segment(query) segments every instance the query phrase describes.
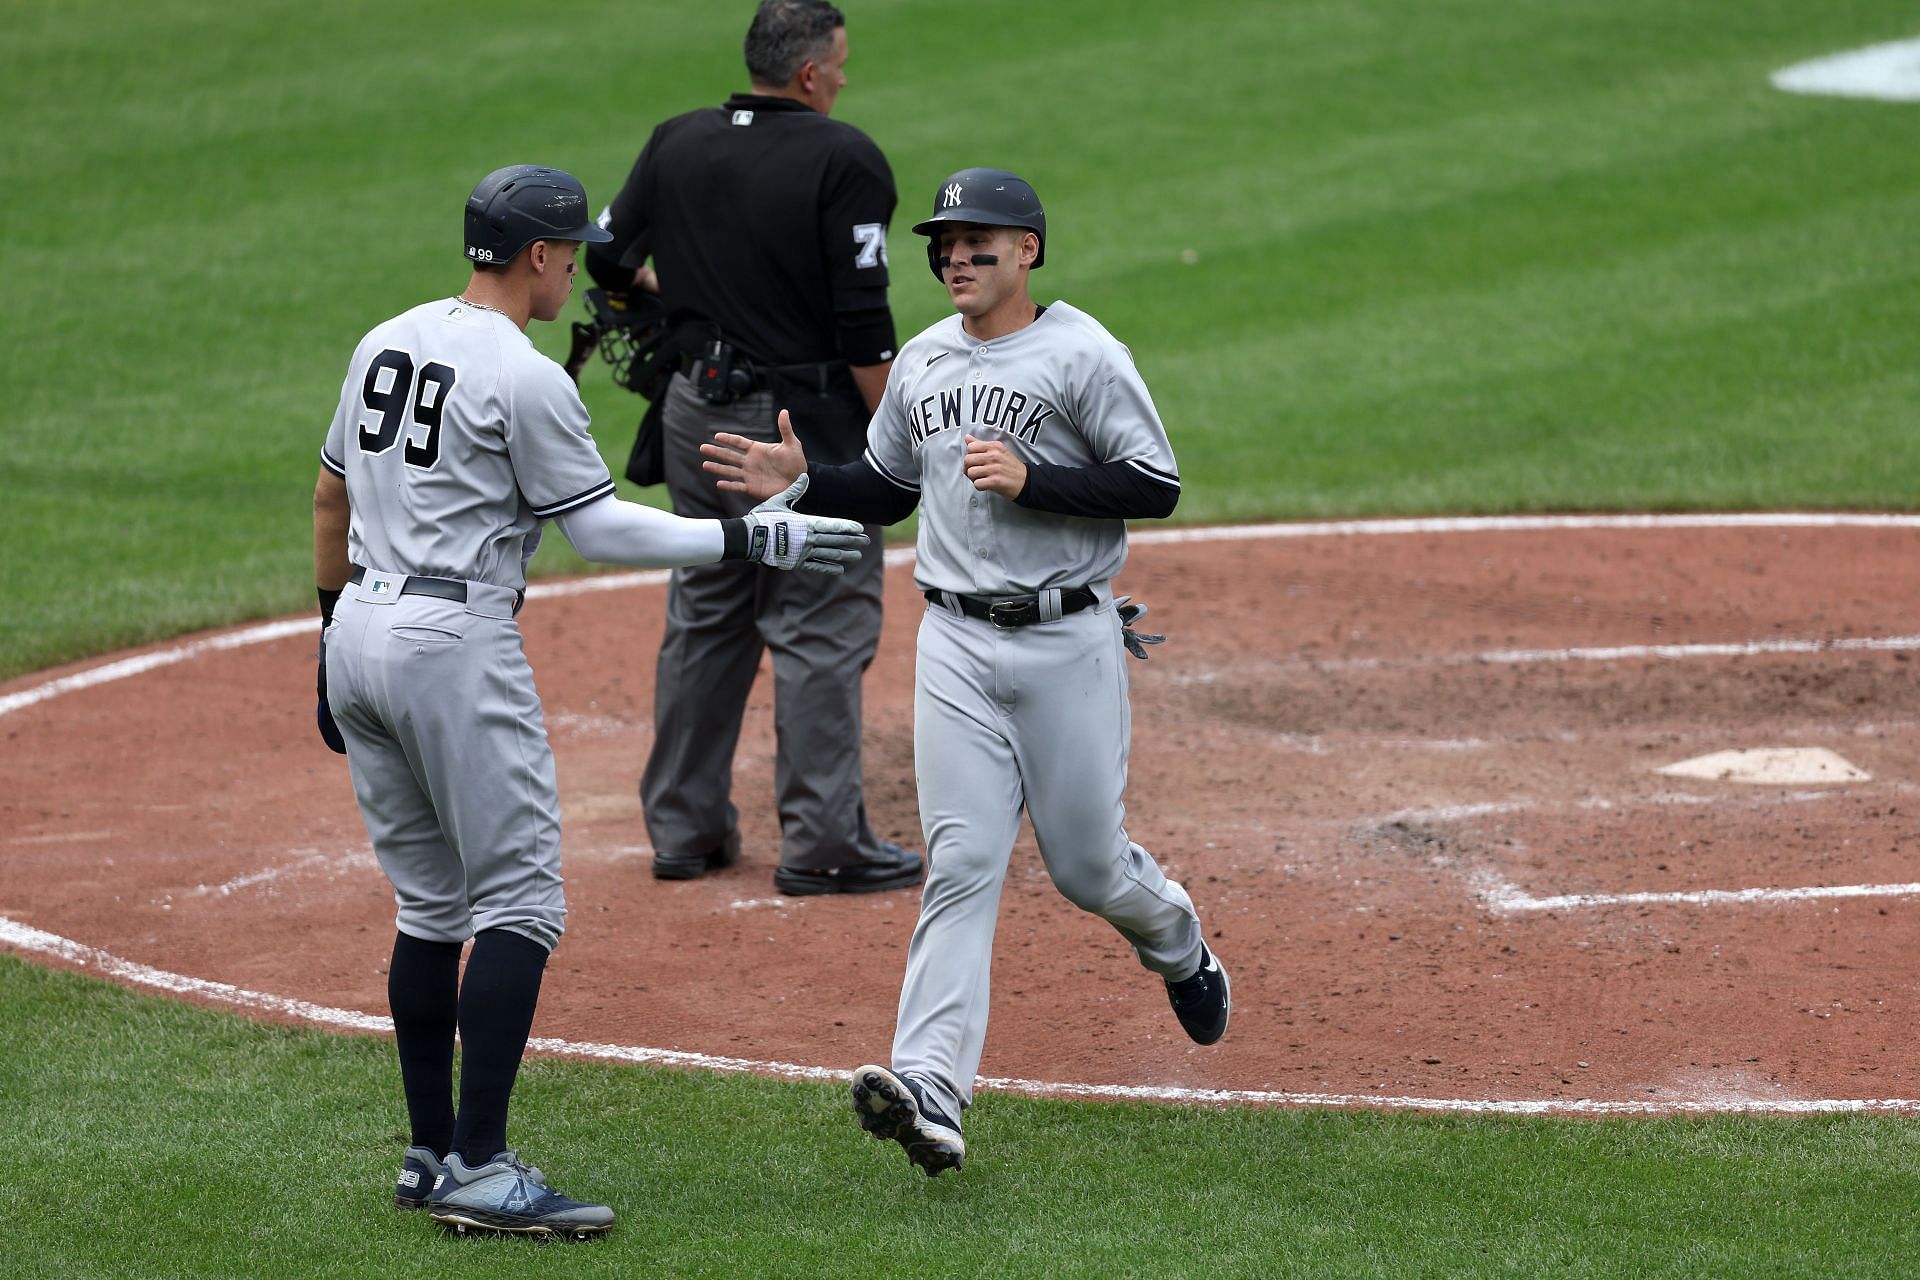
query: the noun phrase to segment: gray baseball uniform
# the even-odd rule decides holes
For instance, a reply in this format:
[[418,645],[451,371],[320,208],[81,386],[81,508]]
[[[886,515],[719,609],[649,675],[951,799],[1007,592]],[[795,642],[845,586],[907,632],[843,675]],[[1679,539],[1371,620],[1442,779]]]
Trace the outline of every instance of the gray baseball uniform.
[[[991,953],[1001,889],[1024,807],[1050,875],[1066,898],[1113,923],[1148,969],[1164,977],[1191,974],[1203,955],[1199,921],[1189,897],[1125,831],[1123,801],[1130,741],[1127,659],[1109,585],[1127,555],[1125,522],[1035,511],[975,487],[963,470],[964,437],[1003,438],[1025,461],[1076,466],[1122,462],[1177,485],[1177,467],[1163,426],[1128,351],[1091,316],[1056,301],[1033,324],[986,342],[968,335],[958,314],[934,324],[900,350],[869,432],[866,461],[893,483],[919,494],[917,582],[923,589],[978,597],[1039,596],[1043,623],[1009,630],[958,612],[951,595],[929,606],[918,633],[915,720],[916,776],[930,867],[901,994],[892,1063],[952,1116],[969,1104],[985,1038]],[[1058,593],[1083,586],[1095,591],[1096,606],[1063,615]]]
[[[501,313],[449,298],[417,307],[371,330],[356,349],[322,453],[322,464],[345,479],[352,509],[348,557],[366,572],[343,594],[327,636],[329,702],[347,743],[354,786],[377,855],[395,890],[400,930],[423,940],[459,942],[481,929],[510,928],[551,949],[564,927],[557,785],[540,705],[514,616],[543,520],[578,510],[613,493],[614,484],[588,433],[589,416],[568,376]],[[411,575],[465,582],[464,602],[410,590]]]

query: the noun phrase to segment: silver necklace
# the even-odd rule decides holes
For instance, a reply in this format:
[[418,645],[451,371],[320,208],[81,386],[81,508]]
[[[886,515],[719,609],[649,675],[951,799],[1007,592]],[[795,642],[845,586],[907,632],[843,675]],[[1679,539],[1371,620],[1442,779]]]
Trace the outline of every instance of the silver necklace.
[[506,312],[498,308],[469,299],[462,295],[458,295],[457,300],[466,306],[476,309],[488,311],[507,316]]

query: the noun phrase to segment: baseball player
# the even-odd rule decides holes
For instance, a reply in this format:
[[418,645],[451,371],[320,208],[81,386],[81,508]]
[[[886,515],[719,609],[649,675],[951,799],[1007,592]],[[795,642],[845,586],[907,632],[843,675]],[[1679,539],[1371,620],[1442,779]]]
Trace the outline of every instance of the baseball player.
[[[529,319],[554,320],[571,294],[579,243],[608,238],[591,220],[580,182],[560,170],[522,165],[494,171],[475,187],[465,206],[465,246],[474,271],[461,295],[424,303],[372,329],[355,350],[323,449],[314,502],[316,575],[323,623],[316,716],[327,745],[347,755],[357,801],[398,908],[388,990],[411,1129],[395,1200],[451,1226],[581,1239],[610,1229],[612,1210],[559,1195],[506,1144],[508,1102],[534,1014],[545,964],[565,922],[555,766],[515,616],[524,598],[525,568],[549,519],[587,559],[661,568],[736,559],[832,575],[858,556],[865,537],[857,523],[794,515],[787,506],[803,485],[735,520],[691,520],[618,500],[572,380],[525,337]],[[451,1092],[455,1029],[463,1047],[458,1107]],[[462,943],[474,941],[462,979]]]
[[1231,1005],[1227,975],[1206,946],[1191,899],[1125,831],[1123,799],[1131,731],[1125,656],[1158,639],[1131,630],[1141,610],[1113,598],[1110,583],[1126,559],[1125,519],[1166,517],[1179,497],[1178,471],[1163,425],[1127,349],[1090,316],[1063,302],[1036,306],[1028,275],[1045,260],[1046,218],[1032,187],[1004,170],[963,169],[940,185],[931,217],[915,226],[958,314],[931,326],[900,349],[860,460],[839,467],[809,466],[784,411],[778,445],[723,433],[702,450],[723,488],[765,497],[809,477],[808,507],[886,525],[920,507],[916,580],[929,602],[917,636],[914,763],[930,869],[909,950],[890,1066],[864,1065],[852,1077],[853,1109],[868,1133],[898,1142],[929,1176],[963,1164],[960,1115],[969,1104],[986,1032],[991,951],[1001,889],[1024,807],[1053,883],[1071,902],[1108,920],[1166,985],[1176,1016],[1193,1041],[1210,1045],[1225,1033]]

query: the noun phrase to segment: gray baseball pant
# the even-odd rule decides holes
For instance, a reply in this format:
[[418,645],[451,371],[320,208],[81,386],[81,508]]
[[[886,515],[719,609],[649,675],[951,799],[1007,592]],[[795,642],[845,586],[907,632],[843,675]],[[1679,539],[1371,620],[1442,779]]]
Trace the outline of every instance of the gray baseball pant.
[[1048,623],[1008,631],[930,604],[919,629],[915,705],[915,771],[929,864],[919,920],[911,938],[891,1060],[894,1071],[913,1076],[951,1117],[970,1104],[987,1029],[992,950],[1000,896],[1024,807],[1053,884],[1074,904],[1105,919],[1132,945],[1142,965],[1162,977],[1185,978],[1200,965],[1201,924],[1189,897],[1125,831],[1123,802],[1130,745],[1127,658],[1108,589],[1101,585],[1099,605]]
[[398,930],[426,941],[461,942],[481,930],[509,928],[552,950],[565,927],[556,773],[539,700],[513,612],[516,593],[504,587],[469,582],[467,603],[399,593],[405,576],[370,573],[365,583],[346,587],[327,634],[328,701],[346,743],[354,790],[376,855],[395,891]]

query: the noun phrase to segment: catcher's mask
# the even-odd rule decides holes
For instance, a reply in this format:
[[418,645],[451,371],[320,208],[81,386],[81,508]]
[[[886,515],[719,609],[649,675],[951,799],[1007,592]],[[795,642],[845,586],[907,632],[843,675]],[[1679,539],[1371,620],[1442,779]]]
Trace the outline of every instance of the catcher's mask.
[[656,398],[676,364],[666,343],[669,334],[664,303],[654,294],[638,291],[625,295],[609,295],[603,288],[588,288],[584,295],[600,356],[611,368],[614,383],[651,399]]

